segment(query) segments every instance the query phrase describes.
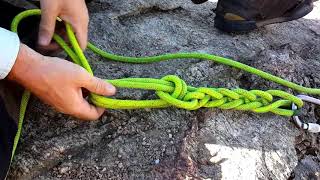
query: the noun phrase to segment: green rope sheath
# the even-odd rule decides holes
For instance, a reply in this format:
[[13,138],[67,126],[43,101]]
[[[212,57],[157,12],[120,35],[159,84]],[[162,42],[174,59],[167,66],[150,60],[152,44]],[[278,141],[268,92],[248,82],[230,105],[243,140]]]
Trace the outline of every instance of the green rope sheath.
[[[169,75],[160,79],[146,78],[130,78],[111,80],[105,80],[118,88],[127,88],[149,90],[155,91],[159,99],[151,100],[124,100],[108,98],[94,94],[89,95],[92,103],[98,106],[110,109],[128,109],[151,108],[163,108],[172,106],[189,110],[195,110],[203,107],[212,108],[231,109],[247,111],[252,111],[258,113],[263,113],[270,112],[284,116],[293,116],[295,112],[287,108],[294,102],[300,109],[303,105],[302,100],[288,93],[278,90],[267,90],[269,91],[236,89],[231,90],[223,88],[212,88],[202,87],[198,88],[189,86],[182,80],[178,77],[173,75]],[[149,63],[175,59],[197,59],[208,60],[234,67],[259,76],[265,79],[269,80],[300,92],[310,94],[320,94],[320,89],[307,88],[254,68],[233,60],[209,54],[193,53],[182,53],[168,54],[150,57],[130,57],[120,56],[108,53],[98,48],[89,42],[87,47],[95,53],[109,60],[130,63]],[[86,69],[93,76],[93,72],[85,56],[78,43],[71,26],[66,23],[66,29],[68,37],[72,47],[69,46],[59,35],[55,34],[53,38],[72,59],[77,64]],[[30,96],[30,92],[25,91],[22,98],[19,118],[18,131],[16,135],[11,160],[13,157],[20,137],[23,122],[27,106]],[[11,30],[17,33],[18,26],[21,20],[27,17],[42,14],[39,9],[25,11],[17,15],[12,22]]]

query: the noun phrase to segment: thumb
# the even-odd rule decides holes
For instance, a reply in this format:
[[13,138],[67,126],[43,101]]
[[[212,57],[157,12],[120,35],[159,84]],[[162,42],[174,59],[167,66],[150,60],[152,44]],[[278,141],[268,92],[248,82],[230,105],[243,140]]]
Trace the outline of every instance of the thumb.
[[57,15],[48,8],[48,9],[42,11],[41,19],[39,29],[39,33],[38,44],[41,46],[46,46],[50,44],[53,34],[54,34],[56,21]]
[[103,80],[99,78],[91,76],[89,81],[83,81],[85,82],[84,87],[85,88],[91,92],[94,93],[105,96],[111,96],[115,94],[116,92],[116,88],[112,85],[110,83],[106,82]]
[[90,104],[84,99],[82,99],[82,102],[78,103],[78,114],[74,114],[74,116],[84,120],[97,120],[105,111],[105,109],[104,108],[96,107],[95,106]]

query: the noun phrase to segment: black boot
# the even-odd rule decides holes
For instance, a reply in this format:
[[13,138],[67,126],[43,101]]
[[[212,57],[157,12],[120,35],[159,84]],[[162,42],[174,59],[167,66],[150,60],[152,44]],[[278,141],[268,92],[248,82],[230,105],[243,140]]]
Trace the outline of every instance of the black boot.
[[306,15],[313,10],[313,0],[219,0],[216,8],[215,27],[223,31],[228,32],[247,32],[257,28],[265,25],[284,22],[298,19]]
[[192,2],[196,4],[200,4],[205,2],[209,0],[192,0]]

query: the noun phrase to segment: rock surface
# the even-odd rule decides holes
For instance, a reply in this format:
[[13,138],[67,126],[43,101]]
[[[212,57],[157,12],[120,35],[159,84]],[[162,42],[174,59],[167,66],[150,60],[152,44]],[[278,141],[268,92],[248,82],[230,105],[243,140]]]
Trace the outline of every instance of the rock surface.
[[[227,179],[307,179],[319,176],[319,136],[307,134],[296,129],[289,119],[269,114],[256,114],[248,112],[225,111],[214,109],[204,109],[192,112],[173,108],[157,110],[110,110],[97,122],[82,122],[70,117],[59,114],[34,98],[30,105],[24,127],[23,136],[8,179],[173,179],[198,178]],[[177,52],[204,52],[232,58],[302,85],[310,87],[320,87],[320,24],[319,20],[304,19],[265,27],[248,34],[225,34],[214,28],[214,13],[215,3],[210,2],[197,6],[186,0],[171,1],[167,0],[94,0],[89,6],[91,22],[89,39],[103,49],[116,54],[131,56],[146,56]],[[142,65],[109,62],[91,53],[87,52],[96,76],[111,79],[130,77],[161,77],[168,74],[178,75],[190,85],[199,86],[256,89],[288,89],[241,71],[208,61],[190,60],[178,60]],[[152,92],[140,91],[119,90],[118,98],[144,99],[154,97]],[[315,123],[320,115],[319,108],[308,104],[304,116]]]

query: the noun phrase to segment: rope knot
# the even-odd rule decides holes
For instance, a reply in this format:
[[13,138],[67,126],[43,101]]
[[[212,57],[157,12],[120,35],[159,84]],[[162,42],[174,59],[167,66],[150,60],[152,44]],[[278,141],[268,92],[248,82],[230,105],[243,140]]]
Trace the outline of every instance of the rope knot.
[[[190,110],[194,108],[198,105],[198,99],[194,98],[190,98],[188,99],[186,98],[190,97],[190,92],[188,92],[188,87],[184,81],[178,77],[174,75],[169,75],[164,77],[160,80],[163,80],[171,83],[173,87],[174,88],[172,92],[156,91],[156,93],[160,98],[173,106],[174,106],[185,109],[190,109]],[[202,96],[197,98],[199,98],[199,99],[203,98]]]
[[301,107],[303,103],[300,99],[290,94],[283,91],[275,90],[262,91],[260,90],[254,90],[248,91],[240,88],[231,90],[224,88],[208,88],[206,87],[196,88],[189,86],[182,80],[178,77],[173,75],[169,75],[162,78],[161,80],[165,81],[171,84],[173,90],[165,92],[166,91],[156,91],[156,93],[159,97],[162,100],[173,106],[189,110],[196,110],[202,107],[213,108],[229,109],[242,110],[248,110],[259,113],[271,112],[282,115],[290,113],[290,115],[294,112],[286,107],[289,106],[293,103]]

